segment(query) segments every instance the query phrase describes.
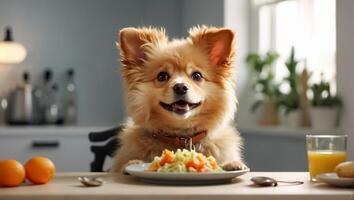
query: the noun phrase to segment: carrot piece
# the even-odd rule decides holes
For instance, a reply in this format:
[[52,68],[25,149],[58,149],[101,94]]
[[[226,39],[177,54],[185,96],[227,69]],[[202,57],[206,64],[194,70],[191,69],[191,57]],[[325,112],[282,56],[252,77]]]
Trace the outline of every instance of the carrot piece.
[[[198,169],[201,173],[202,172],[206,171],[205,165],[205,162],[200,162],[199,167],[198,165]],[[203,170],[204,168],[205,170]]]
[[199,169],[198,168],[198,172],[207,172],[207,170],[204,166]]
[[194,159],[192,160],[190,160],[185,163],[186,167],[189,168],[191,167],[192,168],[196,169],[197,164],[196,164]]
[[156,172],[159,168],[159,166],[160,168],[159,163],[155,162],[151,164],[147,170],[148,171]]
[[197,170],[196,169],[192,167],[188,167],[188,170],[191,172],[197,172]]
[[172,163],[174,159],[174,155],[172,151],[166,150],[163,151],[163,156],[160,162],[160,166],[163,166],[167,163]]
[[205,164],[202,162],[201,162],[196,158],[193,159],[188,161],[185,163],[185,164],[187,168],[191,167],[197,170],[198,171],[202,168],[203,168]]

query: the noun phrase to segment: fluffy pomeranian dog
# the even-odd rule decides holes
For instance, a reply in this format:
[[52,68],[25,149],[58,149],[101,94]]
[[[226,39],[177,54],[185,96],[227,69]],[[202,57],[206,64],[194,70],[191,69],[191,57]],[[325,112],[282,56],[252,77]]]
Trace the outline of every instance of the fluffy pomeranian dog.
[[242,140],[233,123],[237,102],[234,85],[234,77],[235,69],[233,65],[234,55],[235,34],[231,29],[201,26],[203,27],[191,27],[188,38],[169,40],[163,29],[147,28],[125,28],[120,31],[120,57],[122,65],[122,74],[124,82],[125,98],[129,118],[125,124],[123,130],[119,135],[119,140],[122,145],[116,154],[112,170],[116,172],[124,172],[125,166],[132,163],[151,162],[155,156],[159,156],[164,149],[174,150],[192,145],[200,152],[207,156],[212,155],[225,170],[244,169],[241,153]]

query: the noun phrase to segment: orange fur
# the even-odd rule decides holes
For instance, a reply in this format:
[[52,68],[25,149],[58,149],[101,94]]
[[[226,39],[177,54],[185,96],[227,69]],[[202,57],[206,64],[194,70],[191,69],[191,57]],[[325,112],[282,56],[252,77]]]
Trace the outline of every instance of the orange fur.
[[[118,150],[112,170],[119,173],[129,161],[138,159],[149,163],[155,156],[160,155],[165,148],[175,150],[176,148],[155,139],[151,136],[155,131],[162,130],[170,134],[181,136],[189,136],[198,131],[206,130],[209,134],[200,143],[202,153],[213,155],[220,165],[242,165],[242,158],[241,154],[242,140],[235,128],[232,127],[237,102],[234,85],[234,74],[235,70],[233,66],[234,52],[234,33],[230,30],[204,26],[191,28],[189,38],[169,41],[163,29],[145,28],[126,28],[120,31],[120,46],[122,69],[127,109],[130,118],[126,121],[125,128],[119,136],[123,146]],[[176,82],[182,82],[188,86],[188,99],[193,102],[201,102],[200,106],[190,111],[185,116],[179,116],[161,107],[159,102],[173,103],[174,97],[172,88]],[[156,77],[161,70],[170,74],[170,80],[163,82],[158,81]],[[200,81],[196,81],[191,78],[191,72],[200,71],[204,78]]]

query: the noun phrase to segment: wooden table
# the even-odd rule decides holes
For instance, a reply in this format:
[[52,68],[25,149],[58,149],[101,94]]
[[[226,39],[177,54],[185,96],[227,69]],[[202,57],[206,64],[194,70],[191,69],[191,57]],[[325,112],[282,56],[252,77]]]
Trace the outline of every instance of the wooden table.
[[[324,184],[315,184],[309,182],[308,173],[302,172],[251,172],[228,184],[197,186],[175,186],[157,185],[144,183],[132,176],[116,175],[104,173],[59,173],[49,184],[41,185],[31,185],[25,184],[19,187],[11,188],[0,188],[0,200],[34,199],[43,199],[56,200],[65,199],[76,200],[81,199],[86,200],[97,199],[104,200],[133,199],[151,199],[155,200],[164,199],[202,200],[217,199],[247,200],[270,199],[275,200],[279,199],[306,200],[325,200],[329,199],[338,200],[354,200],[354,188],[336,188],[330,187]],[[306,182],[302,185],[280,185],[277,187],[257,187],[253,185],[249,179],[254,176],[269,176],[281,180],[302,180]],[[84,187],[77,181],[77,176],[91,176],[98,175],[105,178],[106,182],[103,186],[90,188]]]

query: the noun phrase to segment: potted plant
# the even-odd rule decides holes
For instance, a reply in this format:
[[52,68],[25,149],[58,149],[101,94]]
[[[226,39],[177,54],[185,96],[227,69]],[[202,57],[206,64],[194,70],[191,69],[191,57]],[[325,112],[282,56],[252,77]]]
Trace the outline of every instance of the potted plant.
[[256,100],[251,108],[253,112],[262,106],[261,116],[258,121],[259,124],[266,125],[275,125],[279,123],[278,110],[278,99],[277,97],[279,93],[278,88],[274,81],[274,76],[272,68],[272,65],[279,56],[276,52],[268,52],[264,57],[256,53],[252,53],[247,56],[246,60],[252,71],[254,75],[253,82],[252,86],[256,93]]
[[311,113],[311,119],[312,127],[317,130],[326,130],[336,128],[339,124],[339,116],[342,106],[342,102],[341,98],[337,95],[332,96],[330,85],[329,83],[324,81],[322,76],[320,83],[316,84],[311,87],[313,95]]
[[288,77],[285,77],[284,80],[283,84],[288,84],[290,89],[288,93],[282,93],[279,95],[279,99],[280,105],[284,110],[285,117],[287,118],[287,124],[292,127],[296,127],[299,126],[300,122],[300,105],[299,84],[299,77],[297,73],[296,74],[296,69],[298,62],[295,58],[295,51],[293,46],[289,57],[285,63],[286,68],[287,68],[289,73]]

